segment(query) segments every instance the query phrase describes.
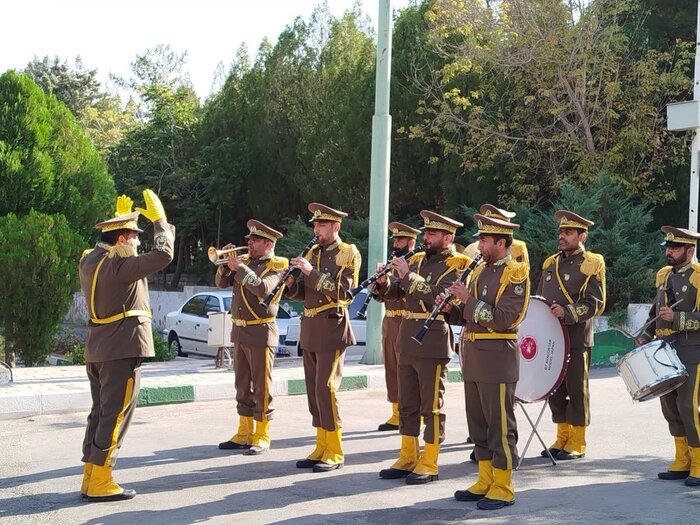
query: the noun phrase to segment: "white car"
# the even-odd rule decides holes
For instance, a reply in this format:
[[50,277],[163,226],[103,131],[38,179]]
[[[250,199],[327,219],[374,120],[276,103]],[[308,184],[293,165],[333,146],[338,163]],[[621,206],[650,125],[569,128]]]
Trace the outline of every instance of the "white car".
[[[172,355],[186,356],[190,353],[216,357],[218,349],[207,345],[209,323],[208,314],[212,312],[229,312],[231,307],[232,295],[230,290],[216,290],[207,292],[201,292],[192,296],[177,310],[167,314],[163,334],[167,341]],[[280,335],[280,340],[277,350],[278,355],[285,354],[285,340],[288,322],[297,314],[295,312],[289,313],[283,308],[279,308],[277,316],[277,323]]]
[[[355,297],[349,308],[349,313],[353,330],[357,344],[354,346],[348,347],[347,352],[362,355],[366,342],[366,327],[367,323],[366,319],[362,319],[356,318],[357,313],[362,307],[367,297],[368,290],[364,289]],[[301,321],[300,317],[293,317],[287,325],[286,340],[285,344],[287,353],[292,356],[302,355],[299,348],[300,330],[300,325]],[[451,325],[455,343],[456,344],[459,338],[462,327],[457,325]]]

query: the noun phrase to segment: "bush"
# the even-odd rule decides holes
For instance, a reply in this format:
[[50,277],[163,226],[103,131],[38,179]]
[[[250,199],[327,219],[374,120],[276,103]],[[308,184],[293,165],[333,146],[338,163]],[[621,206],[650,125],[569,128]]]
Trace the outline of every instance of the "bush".
[[172,360],[175,356],[171,355],[168,343],[154,327],[152,330],[154,346],[155,356],[151,358],[144,359],[145,362],[160,362]]
[[71,348],[66,355],[71,361],[73,365],[85,365],[85,346],[81,343],[75,343]]

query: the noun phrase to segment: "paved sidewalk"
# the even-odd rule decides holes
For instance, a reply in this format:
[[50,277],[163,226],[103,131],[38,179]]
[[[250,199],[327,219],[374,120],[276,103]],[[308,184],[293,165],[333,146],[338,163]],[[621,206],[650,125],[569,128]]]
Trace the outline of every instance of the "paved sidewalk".
[[[14,382],[0,387],[0,419],[14,419],[49,414],[88,411],[92,405],[89,384],[84,366],[49,366],[30,368],[18,368],[14,370]],[[143,364],[139,406],[221,400],[231,400],[235,397],[233,371],[223,368],[215,368],[212,359],[177,358],[171,362]],[[351,356],[347,356],[340,391],[364,389],[385,389],[384,365],[363,365]],[[306,393],[301,357],[276,358],[273,374],[274,396],[305,394]],[[448,372],[448,381],[455,382],[462,380],[456,355]]]

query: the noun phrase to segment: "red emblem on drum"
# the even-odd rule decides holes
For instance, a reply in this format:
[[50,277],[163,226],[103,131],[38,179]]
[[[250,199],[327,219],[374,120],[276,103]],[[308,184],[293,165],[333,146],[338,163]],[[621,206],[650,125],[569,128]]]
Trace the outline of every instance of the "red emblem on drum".
[[537,354],[537,343],[534,337],[530,336],[526,336],[521,339],[520,344],[520,350],[522,358],[528,361],[534,359]]

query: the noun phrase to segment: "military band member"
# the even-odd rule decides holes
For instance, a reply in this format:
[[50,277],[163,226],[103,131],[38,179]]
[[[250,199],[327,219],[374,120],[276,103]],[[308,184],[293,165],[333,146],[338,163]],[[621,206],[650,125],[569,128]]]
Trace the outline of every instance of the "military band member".
[[[155,356],[152,334],[151,313],[146,276],[165,268],[173,259],[175,228],[166,222],[166,216],[159,198],[149,189],[143,192],[146,208],[131,212],[132,200],[124,195],[118,198],[115,217],[97,224],[102,231],[100,239],[94,249],[85,252],[79,264],[80,281],[90,317],[85,358],[92,398],[92,407],[88,416],[83,448],[84,471],[81,492],[89,501],[109,501],[131,499],[136,495],[134,490],[121,488],[113,479],[112,471],[132,418],[139,394],[141,363],[144,357]],[[154,230],[153,248],[147,253],[138,256],[139,235],[142,231],[136,223],[140,213],[153,222]]]
[[[537,292],[551,303],[550,309],[564,324],[568,332],[570,344],[570,359],[564,381],[548,401],[552,414],[552,421],[557,424],[557,439],[548,450],[554,457],[561,460],[579,459],[585,456],[586,444],[586,428],[590,423],[589,400],[589,370],[592,346],[594,342],[592,317],[602,314],[606,301],[605,262],[603,256],[585,250],[584,244],[587,240],[588,230],[594,223],[570,211],[560,210],[555,213],[555,218],[559,225],[559,252],[544,260]],[[546,451],[542,451],[543,456],[547,456]]]
[[[379,476],[385,479],[406,478],[406,484],[424,484],[438,479],[438,458],[440,446],[445,437],[445,416],[443,404],[447,366],[453,353],[453,335],[444,315],[440,314],[420,344],[413,339],[431,313],[435,300],[467,267],[471,259],[455,251],[453,241],[457,229],[462,223],[424,209],[420,214],[424,221],[424,250],[409,259],[396,258],[391,262],[395,279],[388,280],[385,276],[377,281],[376,291],[387,301],[405,300],[405,309],[399,330],[398,343],[399,405],[401,444],[398,460],[389,468],[381,471]],[[419,455],[419,439],[421,415],[425,423],[423,452]]]
[[[386,308],[382,324],[382,344],[388,400],[392,406],[392,416],[384,423],[379,425],[378,431],[390,431],[399,429],[398,388],[398,334],[405,306],[405,298],[387,299],[380,295],[373,294],[376,300],[384,303]],[[392,222],[387,226],[392,234],[392,244],[394,257],[402,257],[414,249],[420,230],[398,222]]]
[[459,313],[464,326],[460,339],[460,354],[464,384],[467,419],[470,435],[475,445],[474,451],[478,466],[478,481],[467,489],[454,492],[458,501],[477,501],[478,509],[493,510],[515,503],[515,496],[511,475],[518,458],[516,449],[517,431],[514,409],[516,384],[519,378],[519,356],[517,342],[517,330],[525,315],[529,301],[530,284],[528,263],[515,261],[509,254],[513,232],[519,225],[477,213],[475,220],[478,226],[479,250],[484,260],[473,272],[467,285],[455,281],[449,290],[461,306],[454,313]]
[[[479,213],[484,216],[499,219],[508,222],[512,220],[516,215],[516,213],[498,208],[491,204],[482,204],[479,209]],[[510,248],[510,254],[512,258],[519,262],[525,262],[529,264],[529,257],[527,247],[524,241],[514,239]],[[478,252],[478,240],[468,246],[461,252],[473,258]]]
[[358,284],[361,256],[355,245],[344,243],[339,236],[342,219],[348,214],[318,203],[311,203],[308,207],[317,241],[305,257],[295,257],[289,263],[302,273],[297,279],[291,276],[286,281],[286,296],[292,299],[303,300],[305,308],[301,322],[300,347],[302,351],[307,395],[313,425],[317,430],[316,447],[307,458],[297,462],[297,468],[312,468],[314,472],[326,472],[341,468],[344,464],[344,453],[342,447],[341,424],[336,396],[336,392],[341,383],[345,349],[356,342],[349,319],[348,306],[352,300],[350,290]]
[[[233,252],[229,253],[228,264],[219,266],[215,278],[216,285],[221,288],[233,287],[231,308],[232,322],[231,341],[234,347],[234,366],[237,409],[239,420],[237,432],[228,440],[219,444],[219,449],[248,449],[246,453],[250,455],[259,455],[270,449],[269,423],[273,419],[272,370],[279,334],[276,319],[281,293],[266,307],[260,305],[260,301],[270,293],[279,282],[288,265],[287,259],[274,256],[275,243],[284,235],[272,228],[252,218],[246,223],[250,231],[247,237],[248,255],[237,258]],[[222,249],[234,248],[231,244]]]
[[664,243],[668,265],[661,269],[656,276],[657,295],[649,317],[660,315],[655,325],[651,326],[637,344],[644,344],[655,337],[669,342],[677,352],[688,373],[688,379],[679,387],[661,397],[661,409],[675,443],[675,458],[666,471],[658,474],[659,479],[676,480],[685,479],[685,485],[695,487],[700,486],[700,421],[699,417],[700,393],[700,266],[695,260],[696,244],[700,236],[697,232],[665,225],[661,229],[665,236]]

